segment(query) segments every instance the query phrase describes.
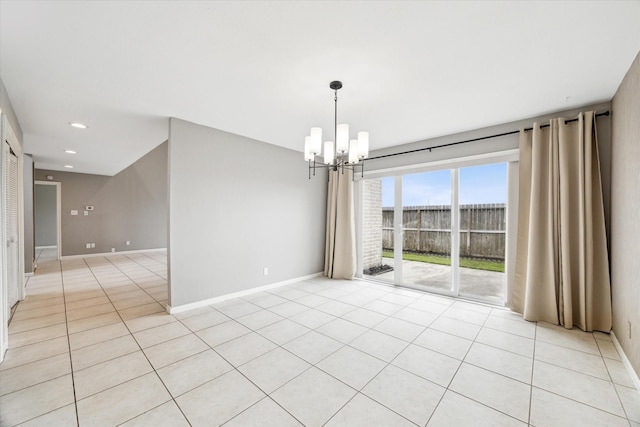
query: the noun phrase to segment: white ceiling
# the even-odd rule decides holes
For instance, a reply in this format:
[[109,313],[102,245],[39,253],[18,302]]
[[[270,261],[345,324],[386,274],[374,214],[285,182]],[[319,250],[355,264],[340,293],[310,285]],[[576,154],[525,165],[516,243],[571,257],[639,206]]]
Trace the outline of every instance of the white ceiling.
[[[60,170],[72,163],[76,172],[114,175],[168,138],[168,117],[176,117],[300,151],[311,126],[322,126],[326,133],[333,129],[333,94],[328,85],[331,80],[342,80],[345,86],[339,93],[339,120],[350,123],[352,130],[369,130],[372,149],[380,148],[487,126],[611,99],[640,47],[640,1],[541,2],[412,2],[390,1],[366,2],[306,2],[66,1],[0,1],[0,72],[24,133],[25,152],[33,154],[37,168]],[[90,127],[80,131],[67,125],[76,120]],[[75,149],[78,155],[65,154],[64,149]]]

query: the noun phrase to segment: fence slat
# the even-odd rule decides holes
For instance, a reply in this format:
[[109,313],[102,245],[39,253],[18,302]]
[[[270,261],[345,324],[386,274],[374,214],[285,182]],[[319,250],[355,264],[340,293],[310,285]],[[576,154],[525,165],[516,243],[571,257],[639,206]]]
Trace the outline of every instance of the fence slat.
[[[505,204],[460,205],[460,256],[499,259],[503,260],[505,255],[506,233],[506,209]],[[407,251],[422,252],[447,255],[450,253],[451,237],[451,207],[447,205],[436,205],[432,206],[419,206],[403,207],[403,249]],[[393,208],[382,208],[382,244],[384,249],[393,250],[393,220],[394,212]]]

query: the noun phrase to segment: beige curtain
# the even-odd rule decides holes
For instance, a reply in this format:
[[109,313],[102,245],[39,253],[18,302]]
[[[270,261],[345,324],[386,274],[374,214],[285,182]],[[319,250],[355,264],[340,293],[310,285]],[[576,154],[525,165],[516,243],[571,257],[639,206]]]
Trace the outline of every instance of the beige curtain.
[[520,151],[519,204],[516,267],[511,309],[523,314],[524,319],[535,321],[540,320],[571,328],[575,326],[586,331],[596,330],[609,332],[611,328],[611,297],[602,192],[594,112],[580,113],[577,122],[566,123],[562,118],[551,120],[550,127],[542,128],[536,123],[531,131],[520,131]]
[[356,271],[355,224],[353,185],[352,171],[345,169],[344,172],[329,170],[327,209],[327,218],[324,275],[330,278],[343,279],[353,279]]

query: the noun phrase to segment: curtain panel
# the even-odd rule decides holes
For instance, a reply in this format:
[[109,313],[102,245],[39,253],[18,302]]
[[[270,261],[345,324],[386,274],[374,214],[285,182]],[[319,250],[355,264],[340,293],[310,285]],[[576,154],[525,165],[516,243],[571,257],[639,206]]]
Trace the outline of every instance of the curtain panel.
[[356,251],[355,228],[353,171],[345,169],[344,171],[329,170],[329,179],[327,197],[327,216],[324,275],[330,278],[351,280],[355,277],[356,269]]
[[520,131],[520,162],[517,247],[516,264],[511,309],[524,315],[524,319],[534,321],[540,320],[570,328],[576,326],[585,331],[597,330],[607,332],[611,330],[611,293],[602,191],[594,111],[579,114],[577,122],[566,123],[564,118],[553,119],[548,127],[543,128],[536,122],[532,131]]

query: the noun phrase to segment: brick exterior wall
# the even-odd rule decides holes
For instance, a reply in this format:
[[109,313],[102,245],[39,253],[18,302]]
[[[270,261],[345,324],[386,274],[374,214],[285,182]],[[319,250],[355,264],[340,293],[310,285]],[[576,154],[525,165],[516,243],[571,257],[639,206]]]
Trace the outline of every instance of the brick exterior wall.
[[382,207],[382,179],[368,179],[363,181],[363,242],[362,246],[363,250],[363,269],[381,265],[382,261],[382,222],[383,218]]

